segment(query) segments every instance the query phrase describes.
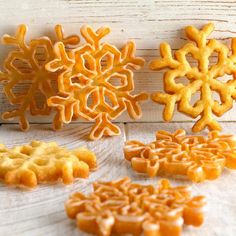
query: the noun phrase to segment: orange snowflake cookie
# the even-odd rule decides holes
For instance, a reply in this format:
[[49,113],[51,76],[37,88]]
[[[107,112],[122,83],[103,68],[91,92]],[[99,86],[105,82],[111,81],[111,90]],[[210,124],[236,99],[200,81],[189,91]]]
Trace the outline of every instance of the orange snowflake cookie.
[[[33,39],[27,44],[25,40],[27,29],[26,25],[20,25],[18,28],[15,36],[3,35],[2,42],[7,45],[12,45],[17,48],[10,52],[5,60],[4,66],[5,72],[0,73],[0,81],[5,81],[4,86],[4,91],[10,103],[15,106],[13,110],[3,113],[2,118],[5,120],[13,119],[17,117],[19,119],[19,123],[22,130],[27,130],[29,127],[29,123],[26,117],[27,110],[32,116],[41,115],[49,115],[51,109],[47,104],[47,98],[54,95],[57,92],[53,88],[52,84],[57,79],[57,74],[45,70],[45,64],[53,59],[54,55],[53,50],[53,44],[51,39],[47,37],[42,37],[37,39]],[[75,35],[70,36],[65,38],[64,36],[62,27],[58,24],[55,28],[58,41],[62,41],[65,45],[69,44],[73,45],[79,43],[79,37]]]
[[62,42],[56,43],[54,47],[56,58],[46,65],[47,70],[51,72],[59,71],[58,84],[59,92],[57,96],[53,96],[48,99],[48,106],[56,108],[57,112],[54,121],[54,128],[58,129],[62,127],[63,123],[68,123],[81,117],[89,121],[96,121],[92,129],[90,135],[90,139],[98,139],[105,135],[111,136],[120,134],[120,128],[110,122],[122,114],[126,109],[130,117],[137,118],[141,116],[141,112],[139,104],[140,101],[147,99],[147,93],[142,93],[135,95],[130,95],[134,88],[133,75],[131,68],[138,69],[144,64],[144,60],[135,56],[135,45],[133,41],[128,42],[121,51],[111,44],[101,42],[102,38],[110,32],[110,28],[104,27],[100,28],[95,32],[90,26],[85,26],[81,28],[81,33],[86,42],[83,46],[77,48],[67,53]]
[[110,182],[95,182],[93,186],[94,191],[87,196],[78,192],[71,195],[65,206],[68,217],[76,219],[78,227],[82,230],[91,233],[102,236],[108,236],[114,233],[118,235],[124,234],[139,235],[151,236],[155,235],[162,236],[181,236],[183,224],[188,225],[199,226],[203,223],[204,217],[204,207],[206,203],[204,196],[191,197],[191,191],[189,186],[182,186],[172,187],[168,180],[164,179],[160,181],[158,186],[136,184],[131,182],[130,178],[126,177],[125,178]]
[[166,131],[161,130],[156,133],[156,141],[154,141],[149,144],[144,144],[138,141],[133,140],[131,141],[127,141],[124,148],[125,159],[131,162],[132,168],[137,172],[146,174],[153,177],[159,174],[186,175],[191,180],[195,182],[201,182],[205,180],[212,180],[218,178],[221,174],[224,167],[236,169],[236,141],[233,135],[220,135],[217,130],[209,132],[208,137],[186,135],[185,130],[179,129],[172,134]]
[[[231,50],[224,44],[214,39],[207,39],[214,29],[214,25],[209,23],[199,30],[192,26],[186,27],[185,31],[188,39],[192,41],[186,44],[172,55],[170,46],[166,43],[160,44],[160,50],[161,58],[151,61],[150,65],[150,69],[155,70],[168,69],[164,76],[164,93],[158,92],[152,94],[152,100],[158,103],[165,105],[163,116],[164,120],[169,121],[172,119],[176,103],[179,111],[193,118],[201,117],[192,128],[193,132],[198,132],[207,127],[211,130],[222,130],[219,124],[214,118],[213,114],[219,117],[232,108],[234,100],[236,97],[236,80],[235,76],[236,70],[236,39],[232,40]],[[211,64],[210,57],[216,52],[218,61],[215,63]],[[196,102],[192,102],[192,98],[200,93],[200,97]],[[198,62],[196,66],[192,66],[189,57]],[[232,79],[222,80],[223,75],[230,75]],[[219,96],[218,100],[212,96],[216,92]],[[187,84],[180,81],[181,77],[186,79]]]
[[49,142],[49,143],[38,141],[32,141],[30,144],[16,147],[9,149],[4,146],[0,146],[0,178],[7,184],[21,187],[34,188],[38,183],[45,182],[54,182],[61,178],[64,184],[71,184],[74,178],[85,178],[89,176],[89,171],[96,168],[96,155],[87,149],[82,147],[71,151],[63,147],[58,146],[55,142]]

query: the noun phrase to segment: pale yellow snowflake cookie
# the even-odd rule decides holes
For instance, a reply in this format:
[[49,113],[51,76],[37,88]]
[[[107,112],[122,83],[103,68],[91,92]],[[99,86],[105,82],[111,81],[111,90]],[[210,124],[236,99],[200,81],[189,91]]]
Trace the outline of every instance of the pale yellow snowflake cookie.
[[49,143],[38,141],[32,141],[30,144],[16,147],[9,149],[3,146],[0,147],[0,177],[6,184],[31,188],[35,187],[39,183],[46,182],[54,182],[62,178],[63,184],[71,184],[75,178],[87,178],[89,175],[89,171],[96,168],[96,155],[87,149],[82,147],[71,151],[63,147],[58,146],[56,142],[49,142]]

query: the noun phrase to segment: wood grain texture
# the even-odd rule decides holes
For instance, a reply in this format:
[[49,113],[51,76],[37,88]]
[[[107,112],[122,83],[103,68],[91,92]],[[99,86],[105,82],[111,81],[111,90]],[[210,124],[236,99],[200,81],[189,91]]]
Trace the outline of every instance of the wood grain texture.
[[[148,70],[148,62],[159,55],[158,46],[163,41],[168,41],[175,50],[180,47],[187,41],[182,29],[189,24],[199,27],[210,21],[215,23],[216,31],[211,35],[229,45],[231,37],[236,37],[236,0],[161,0],[122,0],[118,1],[106,0],[42,0],[38,1],[26,0],[0,0],[0,36],[4,34],[14,34],[17,26],[22,23],[28,24],[29,28],[28,39],[45,35],[54,37],[53,28],[55,24],[59,23],[63,25],[67,34],[78,33],[81,26],[88,23],[95,28],[106,25],[110,26],[112,32],[105,40],[120,47],[131,39],[135,39],[137,46],[137,54],[146,60],[145,67],[135,73],[135,92],[144,91],[151,93],[158,90],[162,90],[162,72],[153,72]],[[182,121],[173,123],[153,123],[162,120],[162,106],[149,101],[142,105],[143,117],[138,121],[143,123],[123,124],[123,122],[132,122],[126,113],[118,119],[122,133],[119,137],[105,138],[99,141],[88,142],[86,138],[92,124],[70,124],[58,132],[52,132],[50,124],[40,124],[44,123],[50,123],[53,115],[48,117],[30,117],[30,122],[39,124],[32,125],[31,129],[28,133],[19,132],[18,125],[10,124],[4,124],[0,126],[0,142],[10,146],[20,145],[35,139],[47,141],[53,140],[70,148],[81,146],[86,146],[95,152],[98,158],[99,169],[91,174],[89,179],[75,181],[74,185],[66,186],[61,184],[53,185],[43,185],[32,191],[23,191],[0,184],[0,236],[12,235],[27,236],[38,236],[45,235],[54,236],[75,235],[88,236],[75,228],[75,223],[67,218],[64,211],[64,203],[70,193],[78,190],[87,193],[91,190],[91,183],[98,179],[107,181],[127,175],[137,182],[142,183],[156,183],[161,177],[150,179],[133,172],[128,162],[124,161],[122,149],[125,139],[138,139],[145,142],[151,141],[154,137],[154,132],[158,129],[166,129],[172,131],[181,127],[190,131],[191,124],[189,118],[176,112],[173,121]],[[194,194],[203,194],[207,196],[208,203],[205,224],[199,229],[185,227],[184,236],[234,236],[236,231],[236,191],[234,185],[236,178],[236,172],[225,170],[222,176],[217,180],[200,184],[193,184],[187,180],[176,178],[170,180],[175,184],[191,184]],[[236,123],[226,121],[236,121],[236,105],[232,110],[219,119],[223,121],[223,133],[236,133]],[[3,93],[0,93],[0,113],[12,108],[8,103]],[[1,71],[4,59],[7,55],[9,48],[0,44],[0,67]],[[9,122],[17,124],[17,119]],[[23,88],[17,87],[15,90],[19,91]]]
[[[144,68],[135,73],[135,83],[136,87],[135,92],[144,91],[151,93],[155,91],[162,91],[162,72],[155,72],[148,70],[148,62],[159,55],[158,47],[161,42],[168,41],[174,50],[186,43],[186,38],[182,29],[188,25],[194,25],[200,27],[210,21],[215,23],[216,29],[212,36],[229,44],[229,37],[235,37],[236,33],[236,2],[233,0],[203,0],[199,1],[191,0],[184,1],[180,0],[144,0],[124,0],[120,1],[102,0],[98,1],[94,0],[42,0],[38,1],[26,0],[21,1],[11,0],[6,1],[0,0],[0,36],[5,33],[14,34],[18,24],[25,23],[29,25],[29,31],[28,38],[37,37],[44,35],[48,35],[54,37],[53,28],[55,24],[60,23],[64,26],[67,34],[72,33],[78,33],[81,26],[85,24],[89,24],[96,28],[105,25],[111,26],[112,33],[105,39],[120,48],[127,40],[134,39],[137,45],[137,54],[145,58],[146,62]],[[155,103],[150,100],[142,105],[143,111],[143,116],[139,121],[161,121],[163,106]],[[2,92],[0,98],[0,113],[11,108]],[[236,105],[234,108],[218,120],[236,120]],[[0,65],[1,65],[9,50],[8,46],[0,45]],[[51,122],[52,117],[30,117],[31,122]],[[174,121],[183,121],[192,119],[177,112],[174,117]],[[126,113],[116,120],[118,121],[133,122]],[[15,90],[23,89],[19,87]]]
[[[77,180],[73,185],[65,186],[61,184],[51,185],[41,185],[33,191],[23,191],[18,189],[6,187],[3,183],[0,186],[0,236],[10,235],[29,236],[49,235],[50,236],[79,235],[86,236],[88,235],[77,230],[74,222],[66,217],[64,210],[64,203],[71,192],[80,191],[87,193],[92,190],[91,183],[97,179],[106,181],[127,176],[136,182],[150,184],[156,184],[161,177],[157,177],[150,179],[144,176],[136,174],[131,168],[129,162],[124,160],[122,149],[125,140],[136,139],[140,140],[144,142],[149,142],[154,139],[154,134],[157,129],[164,129],[172,131],[182,127],[189,131],[192,124],[188,123],[173,123],[169,124],[155,123],[145,123],[143,124],[135,124],[119,125],[122,131],[121,136],[109,138],[105,138],[99,141],[91,142],[86,142],[86,136],[90,126],[86,124],[73,124],[61,132],[56,133],[48,130],[48,125],[33,125],[32,131],[27,136],[23,133],[17,131],[16,125],[3,125],[0,127],[1,137],[0,141],[10,147],[28,142],[33,139],[48,141],[53,140],[70,148],[74,148],[80,146],[86,146],[96,153],[98,160],[99,166],[98,170],[90,175],[89,179],[83,180]],[[206,219],[204,224],[201,228],[185,227],[183,236],[234,236],[236,229],[235,221],[236,219],[236,206],[235,202],[236,194],[236,190],[234,186],[236,179],[236,171],[225,170],[220,178],[214,181],[208,181],[200,184],[192,183],[186,179],[182,178],[169,178],[174,185],[187,184],[191,185],[193,190],[193,194],[206,195],[208,204],[206,214]],[[223,123],[224,133],[236,133],[236,123]]]

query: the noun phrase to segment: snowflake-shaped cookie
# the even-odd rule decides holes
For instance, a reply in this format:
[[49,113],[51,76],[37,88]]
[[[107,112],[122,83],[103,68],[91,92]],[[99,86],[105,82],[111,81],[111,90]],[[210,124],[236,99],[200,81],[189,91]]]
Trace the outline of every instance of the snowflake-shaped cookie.
[[89,174],[89,170],[96,168],[96,158],[94,154],[87,149],[82,147],[71,151],[63,147],[58,146],[55,142],[49,142],[49,143],[38,141],[33,141],[28,145],[20,146],[10,149],[0,145],[0,179],[3,179],[6,184],[31,188],[35,187],[38,183],[47,182],[54,182],[61,178],[64,184],[68,184],[72,183],[74,178],[86,178]]
[[[179,111],[194,118],[201,116],[192,129],[194,133],[203,130],[206,126],[211,130],[221,130],[219,123],[214,119],[213,114],[219,117],[232,108],[234,100],[236,97],[236,81],[235,77],[236,69],[236,40],[232,39],[232,53],[226,45],[214,39],[207,39],[214,29],[214,27],[212,23],[205,25],[201,31],[192,26],[186,27],[185,31],[188,39],[192,41],[186,44],[180,49],[175,52],[174,57],[172,56],[170,46],[166,43],[162,43],[160,46],[161,59],[153,60],[150,64],[150,68],[154,70],[168,69],[164,76],[164,89],[165,93],[158,92],[152,94],[153,101],[165,105],[163,116],[164,120],[169,121],[173,118],[175,103]],[[210,58],[215,52],[217,55],[217,62],[211,66],[210,62]],[[191,100],[193,96],[199,92],[201,97],[193,104],[192,104]],[[198,64],[196,67],[191,65],[188,57],[192,57]],[[184,77],[188,80],[188,84],[183,84],[177,80]],[[225,81],[221,79],[225,75],[231,75],[232,79]],[[214,91],[219,95],[219,101],[213,98]]]
[[[47,104],[47,98],[57,93],[51,84],[57,79],[57,74],[50,72],[45,69],[45,64],[54,58],[53,48],[53,44],[51,39],[47,37],[42,37],[37,39],[33,39],[27,44],[25,40],[27,29],[26,25],[20,25],[18,28],[15,36],[3,35],[2,42],[7,45],[12,45],[17,48],[10,52],[5,60],[4,67],[6,72],[0,73],[0,80],[5,82],[4,87],[4,91],[10,103],[16,107],[12,110],[3,113],[2,118],[6,120],[13,119],[16,117],[19,119],[19,123],[22,130],[27,130],[29,127],[29,123],[26,114],[29,110],[31,115],[49,115],[51,109]],[[67,45],[69,44],[73,45],[79,43],[79,37],[75,35],[70,36],[65,38],[62,27],[58,24],[55,28],[57,39]]]
[[212,180],[218,178],[221,174],[225,166],[226,168],[236,169],[236,141],[233,135],[221,135],[216,131],[209,131],[208,138],[201,136],[187,136],[184,130],[179,129],[172,134],[166,131],[158,131],[156,134],[156,141],[149,144],[144,144],[136,140],[127,141],[124,148],[124,154],[126,159],[131,162],[132,167],[135,171],[149,175],[151,178],[158,174],[185,175],[191,180],[195,182],[201,182],[205,180]]
[[57,57],[46,65],[48,71],[53,72],[61,70],[58,81],[59,94],[48,99],[48,106],[56,108],[57,112],[54,121],[54,129],[60,129],[63,123],[68,123],[80,117],[90,121],[96,121],[90,134],[90,139],[98,139],[105,135],[116,135],[120,134],[120,129],[110,121],[116,118],[127,109],[129,115],[133,118],[137,118],[142,115],[139,105],[139,101],[147,99],[147,94],[143,93],[136,95],[130,95],[134,88],[133,73],[129,68],[138,69],[144,64],[144,60],[135,56],[135,44],[131,41],[126,44],[121,51],[111,44],[105,43],[101,43],[101,39],[111,31],[106,27],[99,28],[96,32],[89,26],[85,26],[81,28],[81,33],[86,41],[84,45],[73,50],[67,53],[62,42],[56,43],[54,49]]
[[190,187],[188,186],[182,186],[172,187],[168,180],[161,180],[157,187],[150,185],[143,185],[132,183],[128,176],[122,179],[110,182],[94,182],[94,191],[87,196],[78,192],[73,194],[65,204],[67,214],[71,219],[76,219],[78,227],[84,231],[98,235],[107,236],[114,234],[119,235],[127,234],[132,235],[139,235],[152,236],[156,235],[165,236],[181,236],[183,224],[188,225],[199,226],[203,223],[204,215],[205,198],[201,196],[192,197]]

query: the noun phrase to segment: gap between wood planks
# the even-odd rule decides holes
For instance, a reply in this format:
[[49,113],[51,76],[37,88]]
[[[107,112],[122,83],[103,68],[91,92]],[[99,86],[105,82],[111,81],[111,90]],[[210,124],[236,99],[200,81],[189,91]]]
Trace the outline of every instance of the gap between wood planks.
[[[183,123],[189,124],[193,124],[196,122],[192,121],[173,121],[169,122],[159,121],[138,121],[133,121],[129,122],[113,122],[114,124],[123,125],[124,131],[124,141],[125,143],[128,139],[129,141],[129,125],[132,124],[155,124],[159,125],[166,124],[185,124]],[[77,121],[79,122],[73,122],[70,124],[76,125],[74,124],[83,125],[91,125],[95,123],[91,122],[83,122]],[[51,124],[51,122],[30,122],[30,125],[37,125],[41,124],[44,125]],[[1,122],[0,124],[0,128],[3,125],[9,125],[9,126],[18,124],[17,122],[11,123],[5,122]],[[236,121],[219,121],[220,124],[236,123]],[[157,131],[155,130],[152,132],[154,133]],[[63,128],[61,130],[63,133]],[[57,132],[61,132],[59,131],[54,131]],[[29,130],[28,132],[30,132]],[[19,130],[20,132],[20,129]]]

